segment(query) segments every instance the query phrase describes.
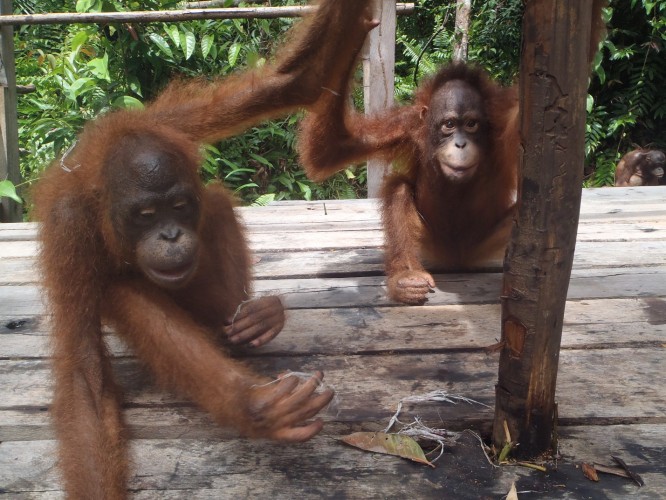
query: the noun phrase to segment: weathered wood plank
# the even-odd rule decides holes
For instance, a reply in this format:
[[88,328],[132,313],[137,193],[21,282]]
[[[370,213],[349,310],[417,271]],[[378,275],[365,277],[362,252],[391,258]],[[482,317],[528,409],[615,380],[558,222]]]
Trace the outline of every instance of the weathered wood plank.
[[[666,467],[662,459],[666,449],[666,425],[655,425],[562,427],[560,447],[564,457],[548,475],[518,467],[504,467],[492,470],[478,450],[467,448],[466,444],[476,446],[472,438],[462,437],[456,445],[447,448],[436,469],[416,465],[395,457],[366,453],[345,446],[328,435],[319,436],[304,445],[286,446],[241,440],[135,440],[131,442],[131,454],[134,465],[129,487],[135,490],[132,498],[189,498],[202,499],[267,497],[272,498],[443,498],[474,499],[483,497],[500,498],[506,494],[512,482],[517,482],[518,490],[540,491],[539,498],[575,499],[586,498],[663,498],[666,493]],[[48,499],[62,497],[55,459],[55,442],[43,441],[0,443],[0,483],[5,492],[15,498]],[[580,463],[579,452],[590,462],[609,463],[609,454],[621,456],[647,483],[641,489],[626,479],[603,475],[599,483],[588,482],[577,467]]]
[[[497,369],[497,356],[478,353],[450,353],[361,356],[263,357],[248,359],[248,364],[265,373],[281,373],[288,370],[311,372],[321,368],[326,375],[326,380],[337,392],[336,404],[322,417],[327,421],[355,423],[387,421],[401,398],[440,389],[472,398],[489,406],[467,405],[420,405],[413,411],[405,407],[404,418],[417,415],[430,422],[441,421],[448,427],[455,428],[491,418]],[[653,419],[663,423],[665,408],[663,389],[666,385],[666,373],[663,369],[663,349],[653,347],[644,349],[568,349],[561,352],[557,395],[560,419],[587,421],[604,420],[626,422],[635,419]],[[0,392],[3,396],[0,409],[14,412],[19,409],[47,407],[50,401],[51,379],[48,362],[29,360],[0,360]],[[118,381],[125,389],[127,404],[140,407],[182,405],[183,399],[154,387],[148,376],[133,359],[120,359],[113,362]],[[0,433],[5,425],[11,425],[7,416],[0,413]],[[11,436],[1,435],[0,440],[11,439]]]
[[[256,249],[271,248],[269,238],[279,234],[297,235],[316,244],[319,238],[325,238],[330,233],[347,233],[364,232],[371,233],[369,240],[381,246],[383,240],[374,232],[382,232],[382,226],[377,214],[370,212],[364,214],[343,212],[344,217],[314,217],[309,214],[304,216],[293,211],[282,210],[264,214],[256,209],[252,212],[245,212],[243,219],[250,239],[256,238]],[[662,210],[633,214],[623,214],[621,220],[617,213],[589,214],[582,219],[579,228],[579,240],[588,241],[601,238],[610,240],[635,239],[663,239],[666,226],[666,200]],[[0,225],[0,242],[31,242],[37,238],[36,226],[32,224],[24,224],[25,228],[4,228]]]
[[[313,277],[383,274],[383,249],[374,247],[322,251],[318,250],[289,252],[279,251],[256,251],[255,256],[254,274],[256,278]],[[574,257],[574,269],[631,266],[666,266],[666,240],[646,240],[633,241],[616,241],[611,244],[595,241],[578,241]],[[29,242],[8,242],[0,244],[0,284],[36,282],[37,278],[37,266],[35,260],[36,244]],[[496,259],[480,265],[479,269],[500,271],[502,264],[501,259]]]
[[[258,279],[267,279],[298,277],[333,276],[376,274],[383,274],[383,251],[377,247],[366,249],[355,249],[297,252],[259,252],[254,254],[254,276]],[[15,243],[5,243],[0,246],[0,253],[13,254],[5,258],[0,258],[0,284],[16,284],[33,283],[38,280],[36,257],[29,253],[23,242]],[[501,262],[497,262],[492,265],[497,269],[501,269]]]
[[[255,353],[277,355],[357,354],[367,352],[403,352],[433,350],[479,349],[496,343],[499,331],[499,302],[487,304],[449,304],[418,307],[387,307],[381,306],[329,308],[301,308],[288,311],[286,327],[277,338]],[[650,297],[623,299],[592,299],[570,300],[566,306],[562,344],[565,348],[657,345],[666,340],[666,293],[662,298]],[[41,358],[49,355],[48,326],[41,315],[17,315],[12,317],[0,316],[0,358]],[[108,339],[111,351],[116,356],[126,356],[132,353],[111,335]]]
[[[281,279],[259,279],[252,284],[256,295],[276,294],[281,296],[286,306],[291,309],[302,308],[312,309],[321,308],[399,305],[392,302],[386,297],[384,276],[354,276],[337,278]],[[608,298],[635,298],[655,296],[666,296],[666,266],[638,267],[583,269],[574,270],[568,293],[568,300]],[[497,303],[500,295],[501,277],[500,273],[463,273],[459,274],[435,274],[436,287],[425,305]],[[33,279],[29,285],[14,281],[0,286],[0,301],[6,304],[5,312],[0,312],[0,317],[18,318],[44,314],[44,306],[39,290]]]
[[642,262],[645,266],[661,265],[666,264],[666,253],[663,253],[665,240],[657,241],[646,240],[640,241],[630,241],[622,240],[606,244],[600,241],[580,241],[576,243],[576,250],[574,256],[574,269],[581,267],[597,268],[604,267],[632,266],[640,262],[642,256],[648,256]]
[[582,211],[587,211],[590,207],[607,205],[631,211],[632,206],[638,208],[642,205],[657,202],[663,202],[666,198],[666,189],[662,186],[642,186],[644,187],[594,188],[582,189]]
[[[541,491],[540,498],[624,498],[629,495],[651,498],[664,497],[666,476],[662,459],[666,432],[663,349],[666,344],[666,240],[663,235],[666,216],[666,188],[619,188],[584,191],[581,227],[565,318],[558,386],[560,449],[567,455],[556,473],[545,476],[513,467],[494,474],[480,462],[464,470],[455,469],[456,462],[447,462],[433,472],[389,458],[340,447],[332,437],[355,430],[383,429],[399,398],[441,388],[492,404],[498,356],[485,354],[480,348],[496,341],[499,330],[500,273],[437,274],[438,289],[424,307],[396,306],[385,299],[380,227],[376,203],[372,200],[281,203],[270,207],[238,209],[256,240],[256,293],[280,293],[289,309],[287,328],[269,346],[250,352],[249,364],[272,375],[286,369],[323,370],[340,397],[337,405],[326,412],[324,434],[304,447],[282,447],[236,440],[233,432],[214,425],[207,416],[182,398],[157,388],[113,334],[108,337],[120,383],[128,388],[126,414],[137,466],[132,483],[134,498],[224,498],[231,495],[287,498],[356,497],[482,498],[504,496],[512,480],[518,480],[518,490]],[[54,468],[53,437],[47,410],[51,384],[44,308],[38,293],[33,224],[0,224],[0,331],[0,442],[0,492],[15,498],[63,498]],[[491,409],[462,405],[421,405],[405,408],[404,419],[417,416],[455,428],[490,426]],[[609,450],[624,457],[649,483],[639,490],[622,478],[602,477],[601,483],[589,483],[567,458],[607,461]],[[336,233],[340,240],[353,233],[351,244],[373,240],[375,246],[329,250],[316,247]],[[283,234],[313,250],[282,251],[271,242]],[[315,233],[311,242],[291,238],[299,233]],[[500,271],[501,262],[495,261],[490,269]]]
[[27,241],[36,239],[37,232],[36,225],[31,223],[12,223],[10,224],[4,224],[0,225],[0,242],[11,241]]
[[[379,227],[379,212],[377,199],[363,199],[361,200],[334,200],[306,202],[302,201],[283,201],[264,207],[238,207],[237,212],[248,229],[275,232],[275,225],[290,225],[306,223],[372,223]],[[660,218],[666,211],[666,187],[653,187],[584,189],[581,210],[581,223],[623,220],[644,217],[649,218]],[[0,241],[29,240],[36,238],[36,226],[32,223],[13,223],[0,225]]]

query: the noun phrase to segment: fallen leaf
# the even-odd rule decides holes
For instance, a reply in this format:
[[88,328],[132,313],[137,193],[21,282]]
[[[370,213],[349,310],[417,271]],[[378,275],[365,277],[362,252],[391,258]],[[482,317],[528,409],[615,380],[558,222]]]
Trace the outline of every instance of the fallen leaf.
[[434,468],[433,464],[427,460],[423,451],[419,444],[411,437],[399,434],[389,434],[381,432],[357,432],[341,438],[343,442],[352,446],[368,451],[397,456],[430,466]]
[[594,467],[597,472],[605,473],[614,475],[626,478],[631,478],[629,474],[623,469],[618,467],[613,467],[607,466],[602,464],[594,463]]
[[586,478],[587,478],[592,481],[598,482],[599,478],[596,470],[595,467],[586,463],[582,463],[582,471]]

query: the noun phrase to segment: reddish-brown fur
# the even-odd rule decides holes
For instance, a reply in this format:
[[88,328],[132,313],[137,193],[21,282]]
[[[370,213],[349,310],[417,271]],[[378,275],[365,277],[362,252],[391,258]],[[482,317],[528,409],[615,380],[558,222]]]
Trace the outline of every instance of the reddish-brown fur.
[[[60,444],[60,463],[68,493],[73,498],[124,498],[128,464],[120,392],[113,379],[108,350],[102,337],[102,324],[111,324],[163,385],[183,393],[209,412],[218,423],[236,427],[243,435],[289,441],[307,440],[321,430],[321,421],[309,421],[332,398],[332,391],[317,392],[321,372],[302,384],[296,377],[285,377],[267,386],[271,379],[255,373],[220,349],[219,340],[239,334],[238,342],[264,343],[278,333],[284,319],[279,301],[264,297],[239,307],[250,292],[248,249],[229,194],[220,186],[204,187],[198,177],[200,142],[223,139],[269,117],[310,105],[356,56],[368,30],[377,24],[368,19],[369,0],[327,0],[290,38],[276,63],[213,83],[200,81],[175,83],[143,111],[117,111],[87,124],[74,150],[49,168],[34,191],[37,218],[41,221],[41,263],[52,316],[55,388],[52,411]],[[129,172],[126,165],[114,163],[128,142],[158,144],[181,159],[169,165],[178,170],[178,182],[192,189],[201,209],[195,231],[201,249],[195,274],[182,288],[167,290],[146,279],[136,263],[135,249],[110,215],[112,191],[108,181]],[[236,313],[234,325],[227,324]]]
[[[503,88],[490,80],[481,70],[459,63],[445,67],[418,89],[413,104],[390,109],[375,116],[365,116],[347,108],[349,79],[353,66],[330,83],[332,92],[323,94],[303,121],[299,141],[299,151],[302,164],[311,179],[321,181],[349,164],[361,162],[369,158],[380,158],[395,162],[395,171],[386,177],[381,195],[386,244],[385,264],[390,298],[407,303],[422,303],[435,282],[421,262],[448,268],[466,268],[504,250],[509,238],[518,186],[519,134],[517,87]],[[449,110],[434,106],[433,96],[450,84],[480,94],[481,104],[476,111],[486,115],[481,133],[468,142],[480,144],[482,158],[474,174],[464,182],[455,182],[434,167],[434,158],[438,147],[433,136],[437,131],[428,126],[427,115],[442,116]],[[592,32],[589,61],[594,57],[602,31],[601,10],[606,1],[594,0],[592,7]]]

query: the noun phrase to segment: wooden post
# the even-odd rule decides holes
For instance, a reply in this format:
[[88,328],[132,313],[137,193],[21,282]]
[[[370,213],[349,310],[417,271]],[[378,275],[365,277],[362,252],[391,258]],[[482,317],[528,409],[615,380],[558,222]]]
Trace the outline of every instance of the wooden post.
[[[8,179],[16,185],[20,183],[21,177],[19,165],[17,106],[16,81],[14,61],[13,27],[9,26],[0,26],[0,55],[2,67],[0,72],[4,75],[1,88],[0,107],[2,114],[0,125],[2,129],[0,149],[0,180]],[[7,198],[1,198],[0,203],[0,222],[18,222],[22,220],[22,210],[19,204]],[[12,15],[12,0],[0,0],[0,15]]]
[[[375,3],[376,13],[375,17],[380,20],[380,25],[369,33],[366,55],[363,60],[365,113],[372,114],[393,106],[394,102],[394,77],[396,26],[396,0],[377,0]],[[391,164],[384,161],[371,159],[367,163],[367,175],[368,197],[373,198],[379,196],[384,176],[390,172]]]
[[526,0],[525,6],[520,84],[522,157],[521,162],[522,179],[519,212],[505,261],[502,318],[502,340],[493,435],[493,444],[501,449],[506,440],[505,424],[513,442],[519,444],[512,455],[524,458],[537,456],[553,446],[556,413],[555,392],[564,310],[575,245],[583,176],[586,89],[589,71],[587,53],[589,42],[592,2],[588,0]]

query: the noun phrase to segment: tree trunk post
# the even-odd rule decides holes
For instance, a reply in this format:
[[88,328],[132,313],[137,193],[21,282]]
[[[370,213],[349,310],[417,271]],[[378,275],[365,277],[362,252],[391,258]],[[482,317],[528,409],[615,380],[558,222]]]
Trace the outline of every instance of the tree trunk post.
[[564,311],[575,246],[583,176],[586,93],[588,77],[588,53],[592,6],[591,0],[526,0],[525,5],[520,86],[521,166],[522,180],[519,190],[519,208],[511,242],[505,259],[502,298],[502,338],[492,443],[501,450],[509,432],[511,442],[518,445],[512,455],[521,458],[534,457],[551,449],[554,443],[556,416],[555,391]]

